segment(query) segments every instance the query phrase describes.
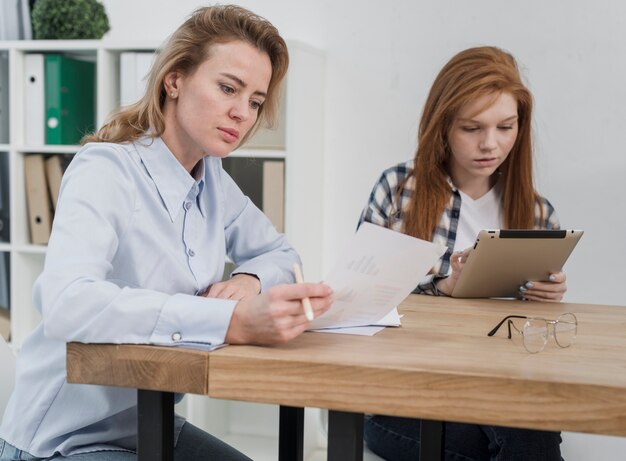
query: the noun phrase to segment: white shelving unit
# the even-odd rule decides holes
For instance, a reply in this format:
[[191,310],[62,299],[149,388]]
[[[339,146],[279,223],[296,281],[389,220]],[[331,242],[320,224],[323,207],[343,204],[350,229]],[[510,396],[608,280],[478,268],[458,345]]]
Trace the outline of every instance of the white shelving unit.
[[[9,175],[10,242],[0,242],[0,252],[9,253],[11,332],[11,344],[16,350],[41,319],[31,300],[32,285],[43,267],[47,246],[30,244],[24,180],[24,156],[30,153],[42,153],[48,155],[76,153],[80,146],[28,145],[24,137],[25,129],[24,96],[25,55],[29,53],[58,53],[82,56],[96,63],[96,125],[100,126],[110,112],[118,106],[120,97],[120,54],[125,51],[154,51],[159,43],[115,43],[104,41],[60,40],[56,41],[0,41],[0,53],[8,53],[9,81],[9,139],[0,146],[0,156],[8,156]],[[257,136],[232,155],[241,157],[283,159],[285,163],[285,233],[302,258],[307,280],[320,280],[322,276],[323,195],[324,101],[325,60],[323,53],[305,45],[289,42],[290,62],[281,117],[284,124],[279,145],[271,149],[255,146],[254,139],[263,139]],[[179,408],[192,422],[237,445],[242,440],[265,440],[264,444],[274,445],[278,428],[278,409],[274,406],[212,400],[204,397],[187,396]],[[313,428],[306,433],[308,449],[312,454],[319,444],[319,411],[306,411]],[[246,449],[252,459],[275,459],[275,455],[262,448],[263,453],[254,451],[254,446],[263,447],[263,443],[255,443]]]

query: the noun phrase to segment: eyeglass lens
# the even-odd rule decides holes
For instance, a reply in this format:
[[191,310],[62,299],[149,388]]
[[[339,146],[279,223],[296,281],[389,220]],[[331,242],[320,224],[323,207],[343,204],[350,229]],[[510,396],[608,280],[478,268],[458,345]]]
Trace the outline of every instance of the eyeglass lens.
[[577,319],[572,313],[565,313],[558,318],[555,327],[555,339],[558,345],[563,348],[571,346],[574,342],[577,334]]
[[548,325],[546,321],[542,319],[537,319],[531,318],[526,321],[523,328],[523,343],[525,348],[531,353],[536,353],[542,351],[547,342],[548,336]]
[[550,335],[549,326],[551,323],[554,327],[554,334],[555,340],[560,347],[565,348],[570,346],[574,343],[577,333],[577,319],[572,313],[564,313],[554,322],[549,322],[543,319],[537,319],[531,318],[526,321],[523,328],[523,343],[528,352],[534,353],[541,352],[545,346]]

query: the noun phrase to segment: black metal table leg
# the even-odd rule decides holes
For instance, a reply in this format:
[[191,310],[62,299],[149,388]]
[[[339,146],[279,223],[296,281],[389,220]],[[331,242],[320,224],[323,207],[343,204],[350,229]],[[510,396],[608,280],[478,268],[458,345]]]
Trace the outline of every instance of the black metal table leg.
[[330,410],[329,415],[328,442],[328,448],[327,461],[363,461],[363,435],[364,415],[361,413],[356,413],[336,411]]
[[444,460],[444,443],[445,429],[444,422],[431,420],[421,420],[420,437],[420,461],[440,461]]
[[174,457],[174,393],[138,389],[138,421],[137,454],[138,461],[173,461]]
[[279,425],[279,461],[303,461],[304,418],[304,408],[284,406],[280,406]]

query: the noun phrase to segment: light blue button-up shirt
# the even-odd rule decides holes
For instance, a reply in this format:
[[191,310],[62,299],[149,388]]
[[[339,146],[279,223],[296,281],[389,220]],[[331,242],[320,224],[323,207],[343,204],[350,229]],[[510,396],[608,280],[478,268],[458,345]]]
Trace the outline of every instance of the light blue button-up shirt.
[[[125,343],[215,347],[223,343],[236,301],[204,298],[196,295],[221,279],[226,255],[239,267],[235,271],[258,275],[263,290],[275,284],[293,282],[292,265],[300,259],[284,238],[242,192],[222,168],[220,158],[206,157],[191,177],[160,138],[146,139],[130,144],[91,143],[84,146],[72,161],[64,176],[43,272],[34,285],[34,303],[43,314],[43,322],[24,343],[18,359],[16,389],[10,400],[0,430],[0,437],[35,456],[47,457],[58,451],[65,455],[117,447],[136,449],[136,391],[132,389],[66,383],[66,342]],[[178,418],[177,435],[184,421]]]

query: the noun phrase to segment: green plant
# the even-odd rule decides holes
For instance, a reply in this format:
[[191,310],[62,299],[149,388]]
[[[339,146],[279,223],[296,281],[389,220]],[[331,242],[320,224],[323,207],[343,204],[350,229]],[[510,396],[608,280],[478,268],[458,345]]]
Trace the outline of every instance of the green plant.
[[99,39],[110,29],[109,22],[104,6],[96,0],[36,0],[32,10],[32,23],[34,38],[39,39]]

